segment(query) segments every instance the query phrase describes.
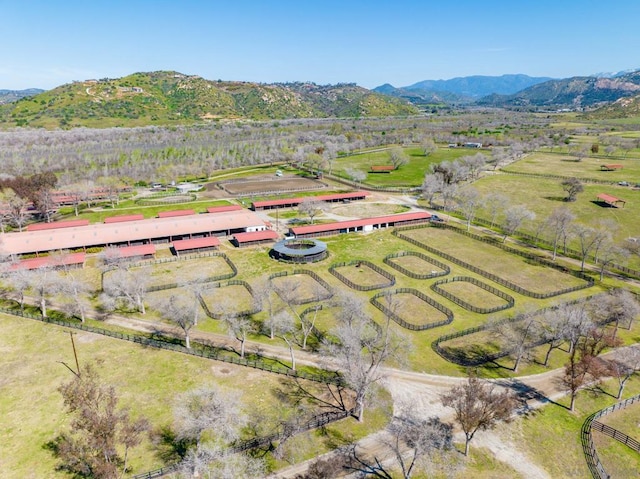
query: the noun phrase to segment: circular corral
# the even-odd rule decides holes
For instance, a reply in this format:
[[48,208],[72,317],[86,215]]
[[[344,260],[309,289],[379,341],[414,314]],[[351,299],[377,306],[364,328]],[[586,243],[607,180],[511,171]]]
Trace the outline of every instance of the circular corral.
[[328,254],[327,245],[321,241],[313,239],[285,239],[276,243],[271,251],[271,256],[280,261],[296,263],[307,263],[320,261],[326,258]]

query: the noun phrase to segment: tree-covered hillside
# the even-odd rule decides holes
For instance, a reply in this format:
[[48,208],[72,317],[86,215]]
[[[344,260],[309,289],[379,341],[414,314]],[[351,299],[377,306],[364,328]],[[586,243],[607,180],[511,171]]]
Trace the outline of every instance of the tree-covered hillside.
[[375,93],[352,84],[345,84],[321,86],[309,83],[277,84],[265,84],[208,80],[175,72],[138,73],[118,79],[89,80],[62,85],[52,90],[0,107],[0,127],[29,126],[50,128],[130,126],[180,124],[229,119],[234,120],[248,119],[261,120],[268,119],[341,117],[396,116],[417,114],[418,110],[405,101]]

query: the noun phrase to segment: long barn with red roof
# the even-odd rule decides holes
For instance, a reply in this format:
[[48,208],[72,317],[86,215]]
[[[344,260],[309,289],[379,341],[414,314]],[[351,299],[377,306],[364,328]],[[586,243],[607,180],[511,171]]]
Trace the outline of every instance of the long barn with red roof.
[[255,211],[291,207],[296,207],[306,200],[311,200],[325,202],[342,202],[363,200],[371,194],[366,191],[358,191],[354,192],[342,193],[326,195],[277,199],[273,200],[257,201],[252,203],[251,209]]
[[366,232],[389,227],[424,223],[428,222],[431,216],[428,212],[420,211],[419,211],[377,217],[367,218],[329,223],[294,227],[290,228],[290,233],[297,238],[304,238],[335,235],[353,232]]

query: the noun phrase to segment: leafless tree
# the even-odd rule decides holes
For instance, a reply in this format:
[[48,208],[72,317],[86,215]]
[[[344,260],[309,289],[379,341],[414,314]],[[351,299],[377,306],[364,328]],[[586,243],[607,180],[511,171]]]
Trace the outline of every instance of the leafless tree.
[[346,167],[345,172],[349,178],[357,184],[358,184],[364,181],[367,177],[367,173],[363,171],[354,169],[352,168],[347,168]]
[[561,239],[566,238],[571,224],[575,218],[575,216],[567,207],[563,206],[553,210],[546,220],[548,227],[552,234],[553,254],[553,260],[555,260],[557,255],[558,246]]
[[229,335],[237,340],[240,344],[240,357],[244,359],[246,342],[250,334],[256,331],[255,325],[251,318],[245,314],[238,314],[226,301],[222,301],[215,306],[215,313],[223,322]]
[[460,425],[465,435],[465,455],[468,455],[470,442],[478,430],[485,430],[494,428],[499,422],[508,420],[516,408],[516,401],[512,393],[507,390],[499,391],[494,384],[487,383],[476,377],[470,377],[462,384],[454,387],[440,397],[443,405],[454,409],[456,423]]
[[581,267],[581,271],[584,271],[586,259],[591,251],[595,248],[598,237],[598,232],[593,228],[580,224],[573,224],[573,235],[577,238],[580,249]]
[[578,194],[584,191],[584,187],[582,183],[579,179],[575,178],[569,178],[562,181],[561,184],[563,190],[567,192],[567,196],[564,200],[568,202],[572,202],[576,200]]
[[88,284],[71,271],[67,271],[66,273],[61,275],[59,287],[63,295],[62,301],[64,310],[70,314],[79,316],[82,322],[85,322],[86,316],[89,311],[91,306],[89,297],[90,293],[90,288]]
[[421,147],[423,152],[425,156],[428,156],[437,151],[437,146],[433,139],[431,138],[425,138],[421,143]]
[[490,226],[492,229],[495,225],[499,215],[505,209],[505,205],[508,204],[508,198],[504,195],[500,193],[491,193],[486,195],[484,199],[484,203],[489,213],[491,225]]
[[617,289],[598,296],[596,301],[593,301],[594,314],[598,322],[603,323],[613,323],[614,328],[613,332],[614,338],[619,327],[622,325],[630,330],[633,322],[640,314],[640,305],[635,295],[626,289]]
[[199,446],[205,441],[210,441],[217,445],[227,445],[239,438],[241,429],[247,422],[247,418],[242,409],[242,397],[238,391],[223,389],[215,384],[211,384],[183,393],[176,398],[174,409],[175,429],[177,438],[191,442],[194,446]]
[[472,187],[468,187],[459,191],[455,199],[462,214],[466,218],[467,231],[469,231],[471,224],[475,217],[479,208],[481,208],[483,204],[483,199],[478,190]]
[[142,314],[146,313],[144,301],[147,291],[147,286],[149,279],[149,271],[145,268],[126,268],[122,267],[115,270],[104,276],[102,302],[107,309],[114,309],[120,305],[130,308],[135,308]]
[[535,214],[522,205],[515,205],[508,208],[505,213],[505,219],[502,227],[504,232],[503,242],[505,242],[507,237],[513,235],[525,221],[531,221],[535,218]]
[[355,415],[359,421],[363,421],[366,402],[374,385],[384,377],[382,367],[390,358],[399,353],[400,343],[389,328],[389,320],[383,327],[375,327],[371,319],[364,311],[363,304],[357,297],[345,293],[341,297],[340,306],[336,315],[339,324],[329,332],[335,341],[326,340],[323,346],[323,354],[328,360],[337,365],[349,387],[355,391]]
[[640,347],[637,345],[623,348],[616,351],[616,358],[612,360],[607,360],[608,373],[615,378],[618,382],[619,387],[617,395],[618,400],[622,399],[623,392],[627,382],[640,368]]
[[47,266],[34,270],[30,270],[27,274],[29,284],[29,288],[36,296],[41,312],[43,318],[47,318],[47,306],[49,298],[60,292],[60,273],[52,268]]
[[186,456],[179,466],[178,471],[178,479],[193,479],[197,478],[218,479],[253,479],[265,476],[265,466],[264,461],[258,458],[252,457],[244,453],[237,453],[218,447],[207,444],[189,450]]
[[173,324],[177,325],[183,331],[185,338],[185,345],[187,349],[191,349],[190,338],[190,331],[197,323],[198,313],[199,315],[200,305],[198,301],[183,294],[170,294],[169,296],[158,301],[155,307],[161,317]]
[[389,154],[389,158],[391,162],[395,169],[399,169],[401,167],[405,165],[409,162],[409,158],[402,148],[398,147],[395,147],[390,150]]
[[395,463],[389,464],[375,457],[371,459],[361,456],[355,444],[349,450],[350,462],[347,468],[362,473],[367,476],[377,477],[383,479],[392,479],[397,476],[392,471],[399,466],[402,472],[402,479],[410,479],[415,473],[423,471],[428,467],[426,463],[432,463],[432,459],[436,458],[442,463],[442,456],[447,454],[453,447],[453,441],[452,427],[436,417],[425,419],[416,414],[413,409],[406,408],[401,414],[393,418],[387,429],[388,438],[380,439],[394,455]]
[[325,202],[317,200],[312,197],[308,197],[303,200],[298,206],[298,210],[300,213],[309,217],[311,223],[313,224],[315,217],[321,214],[326,210],[327,206]]
[[141,442],[142,435],[149,427],[148,421],[144,419],[132,420],[127,409],[118,408],[118,397],[115,389],[102,383],[94,366],[89,364],[75,375],[71,381],[62,385],[59,390],[62,395],[66,410],[72,417],[70,432],[61,434],[54,443],[54,451],[61,460],[64,468],[82,477],[92,477],[100,479],[120,479],[127,470],[129,451]]
[[532,342],[539,337],[538,322],[534,314],[522,314],[509,321],[497,321],[492,329],[497,335],[503,339],[510,356],[514,361],[513,371],[517,373],[521,360],[530,358],[533,353]]
[[436,195],[437,194],[442,191],[443,184],[442,179],[440,176],[433,174],[426,174],[422,186],[422,194],[424,199],[428,201],[431,208],[434,208],[434,203],[433,201]]
[[9,189],[5,191],[5,200],[8,206],[7,215],[9,219],[19,230],[21,232],[23,227],[30,215],[28,211],[28,207],[29,203],[27,199],[17,195],[13,190]]
[[606,269],[613,264],[620,262],[627,259],[629,255],[628,249],[617,245],[610,241],[606,241],[599,247],[599,267],[600,281],[603,280]]

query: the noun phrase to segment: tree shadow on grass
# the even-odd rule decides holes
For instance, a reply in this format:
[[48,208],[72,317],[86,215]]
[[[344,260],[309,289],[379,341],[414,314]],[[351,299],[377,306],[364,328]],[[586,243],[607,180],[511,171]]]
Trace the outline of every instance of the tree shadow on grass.
[[163,464],[170,464],[180,462],[186,455],[188,451],[193,445],[193,441],[185,439],[178,438],[175,432],[167,425],[158,428],[150,433],[150,438],[156,449],[156,454]]
[[535,413],[536,409],[529,404],[533,401],[545,404],[550,404],[559,405],[558,403],[552,400],[537,389],[517,379],[501,379],[495,383],[512,391],[513,391],[521,405],[517,410],[517,414],[523,416],[528,416]]

